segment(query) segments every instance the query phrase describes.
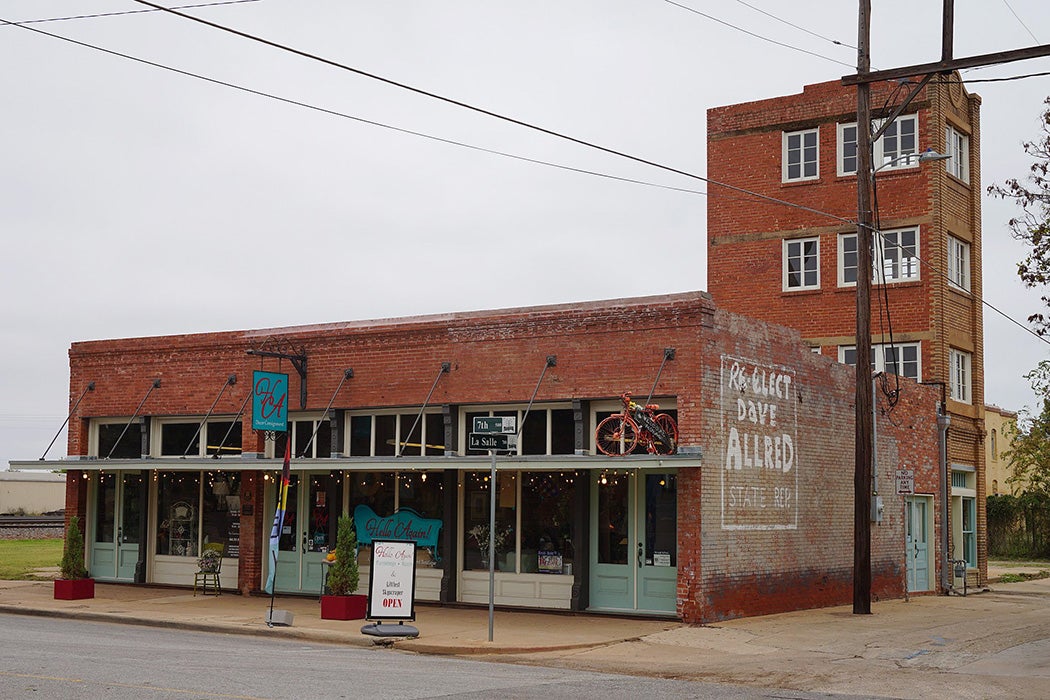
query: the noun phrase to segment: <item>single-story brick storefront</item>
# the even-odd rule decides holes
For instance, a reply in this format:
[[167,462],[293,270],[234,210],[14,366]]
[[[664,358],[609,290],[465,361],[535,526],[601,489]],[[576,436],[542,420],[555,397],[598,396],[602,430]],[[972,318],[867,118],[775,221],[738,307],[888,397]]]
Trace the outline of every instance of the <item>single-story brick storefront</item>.
[[[90,570],[95,579],[192,586],[197,557],[206,545],[223,549],[222,584],[249,593],[261,590],[268,572],[268,541],[285,441],[291,440],[292,484],[276,573],[277,592],[317,595],[338,514],[353,514],[362,544],[392,531],[417,540],[417,600],[485,604],[488,600],[487,540],[491,498],[496,499],[496,605],[668,615],[695,622],[842,603],[852,600],[855,370],[810,352],[795,331],[721,311],[706,293],[693,293],[550,306],[259,330],[81,342],[70,347],[70,419],[67,460],[67,515],[83,517]],[[895,402],[878,393],[876,491],[884,504],[880,521],[872,525],[872,590],[879,598],[938,588],[941,467],[938,427],[939,389],[903,381]],[[677,441],[621,456],[604,454],[596,444],[595,427],[620,409],[624,392],[654,404],[677,425]],[[514,417],[518,447],[497,459],[497,479],[492,483],[490,453],[469,447],[475,417]],[[257,377],[287,376],[288,433],[253,430],[253,411],[265,389]],[[900,468],[914,471],[915,495],[896,495],[893,476]],[[359,562],[367,575],[369,549],[362,545]]]

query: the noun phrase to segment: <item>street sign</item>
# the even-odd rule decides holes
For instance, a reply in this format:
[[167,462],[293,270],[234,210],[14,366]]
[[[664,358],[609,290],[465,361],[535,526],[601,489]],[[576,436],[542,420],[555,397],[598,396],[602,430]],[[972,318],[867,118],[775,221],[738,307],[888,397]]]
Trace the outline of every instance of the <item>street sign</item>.
[[473,433],[504,434],[512,434],[516,433],[516,417],[512,416],[475,416],[473,419]]
[[907,495],[914,494],[914,471],[910,469],[900,469],[895,471],[896,491],[897,495]]
[[486,433],[470,433],[468,436],[468,449],[475,450],[512,451],[517,448],[517,436],[512,434]]

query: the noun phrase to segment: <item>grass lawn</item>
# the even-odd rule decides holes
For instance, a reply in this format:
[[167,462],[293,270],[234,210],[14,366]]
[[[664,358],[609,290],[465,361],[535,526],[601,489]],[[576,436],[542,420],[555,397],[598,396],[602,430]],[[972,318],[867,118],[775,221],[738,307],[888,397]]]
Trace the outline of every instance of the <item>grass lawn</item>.
[[41,580],[41,577],[32,575],[33,571],[38,568],[58,566],[62,557],[64,539],[0,540],[0,580]]

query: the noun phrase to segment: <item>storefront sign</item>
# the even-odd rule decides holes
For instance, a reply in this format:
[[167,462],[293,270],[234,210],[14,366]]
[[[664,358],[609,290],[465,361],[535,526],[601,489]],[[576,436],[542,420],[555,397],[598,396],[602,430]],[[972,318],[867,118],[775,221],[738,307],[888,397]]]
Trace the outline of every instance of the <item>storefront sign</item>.
[[288,395],[289,387],[287,374],[259,371],[253,371],[253,399],[252,430],[266,430],[278,432],[287,432],[288,406]]
[[377,539],[411,540],[420,547],[433,548],[436,557],[436,550],[438,543],[438,537],[442,524],[442,520],[424,518],[412,509],[402,508],[389,517],[380,517],[368,505],[357,505],[354,511],[354,523],[359,544],[366,545]]
[[415,567],[416,542],[393,540],[373,540],[371,558],[367,618],[373,620],[386,619],[414,620]]
[[721,403],[723,444],[721,466],[722,528],[729,530],[767,530],[796,529],[798,521],[798,404],[794,370],[724,355],[721,359]]

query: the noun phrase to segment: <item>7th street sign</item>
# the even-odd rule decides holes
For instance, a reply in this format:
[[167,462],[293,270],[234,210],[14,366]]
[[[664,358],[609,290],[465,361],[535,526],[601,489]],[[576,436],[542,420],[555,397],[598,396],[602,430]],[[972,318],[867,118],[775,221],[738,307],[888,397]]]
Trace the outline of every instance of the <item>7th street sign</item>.
[[517,436],[512,434],[488,433],[475,433],[468,434],[468,449],[475,450],[510,451],[517,449]]
[[512,434],[516,433],[516,416],[475,416],[473,419],[472,433],[505,434]]

